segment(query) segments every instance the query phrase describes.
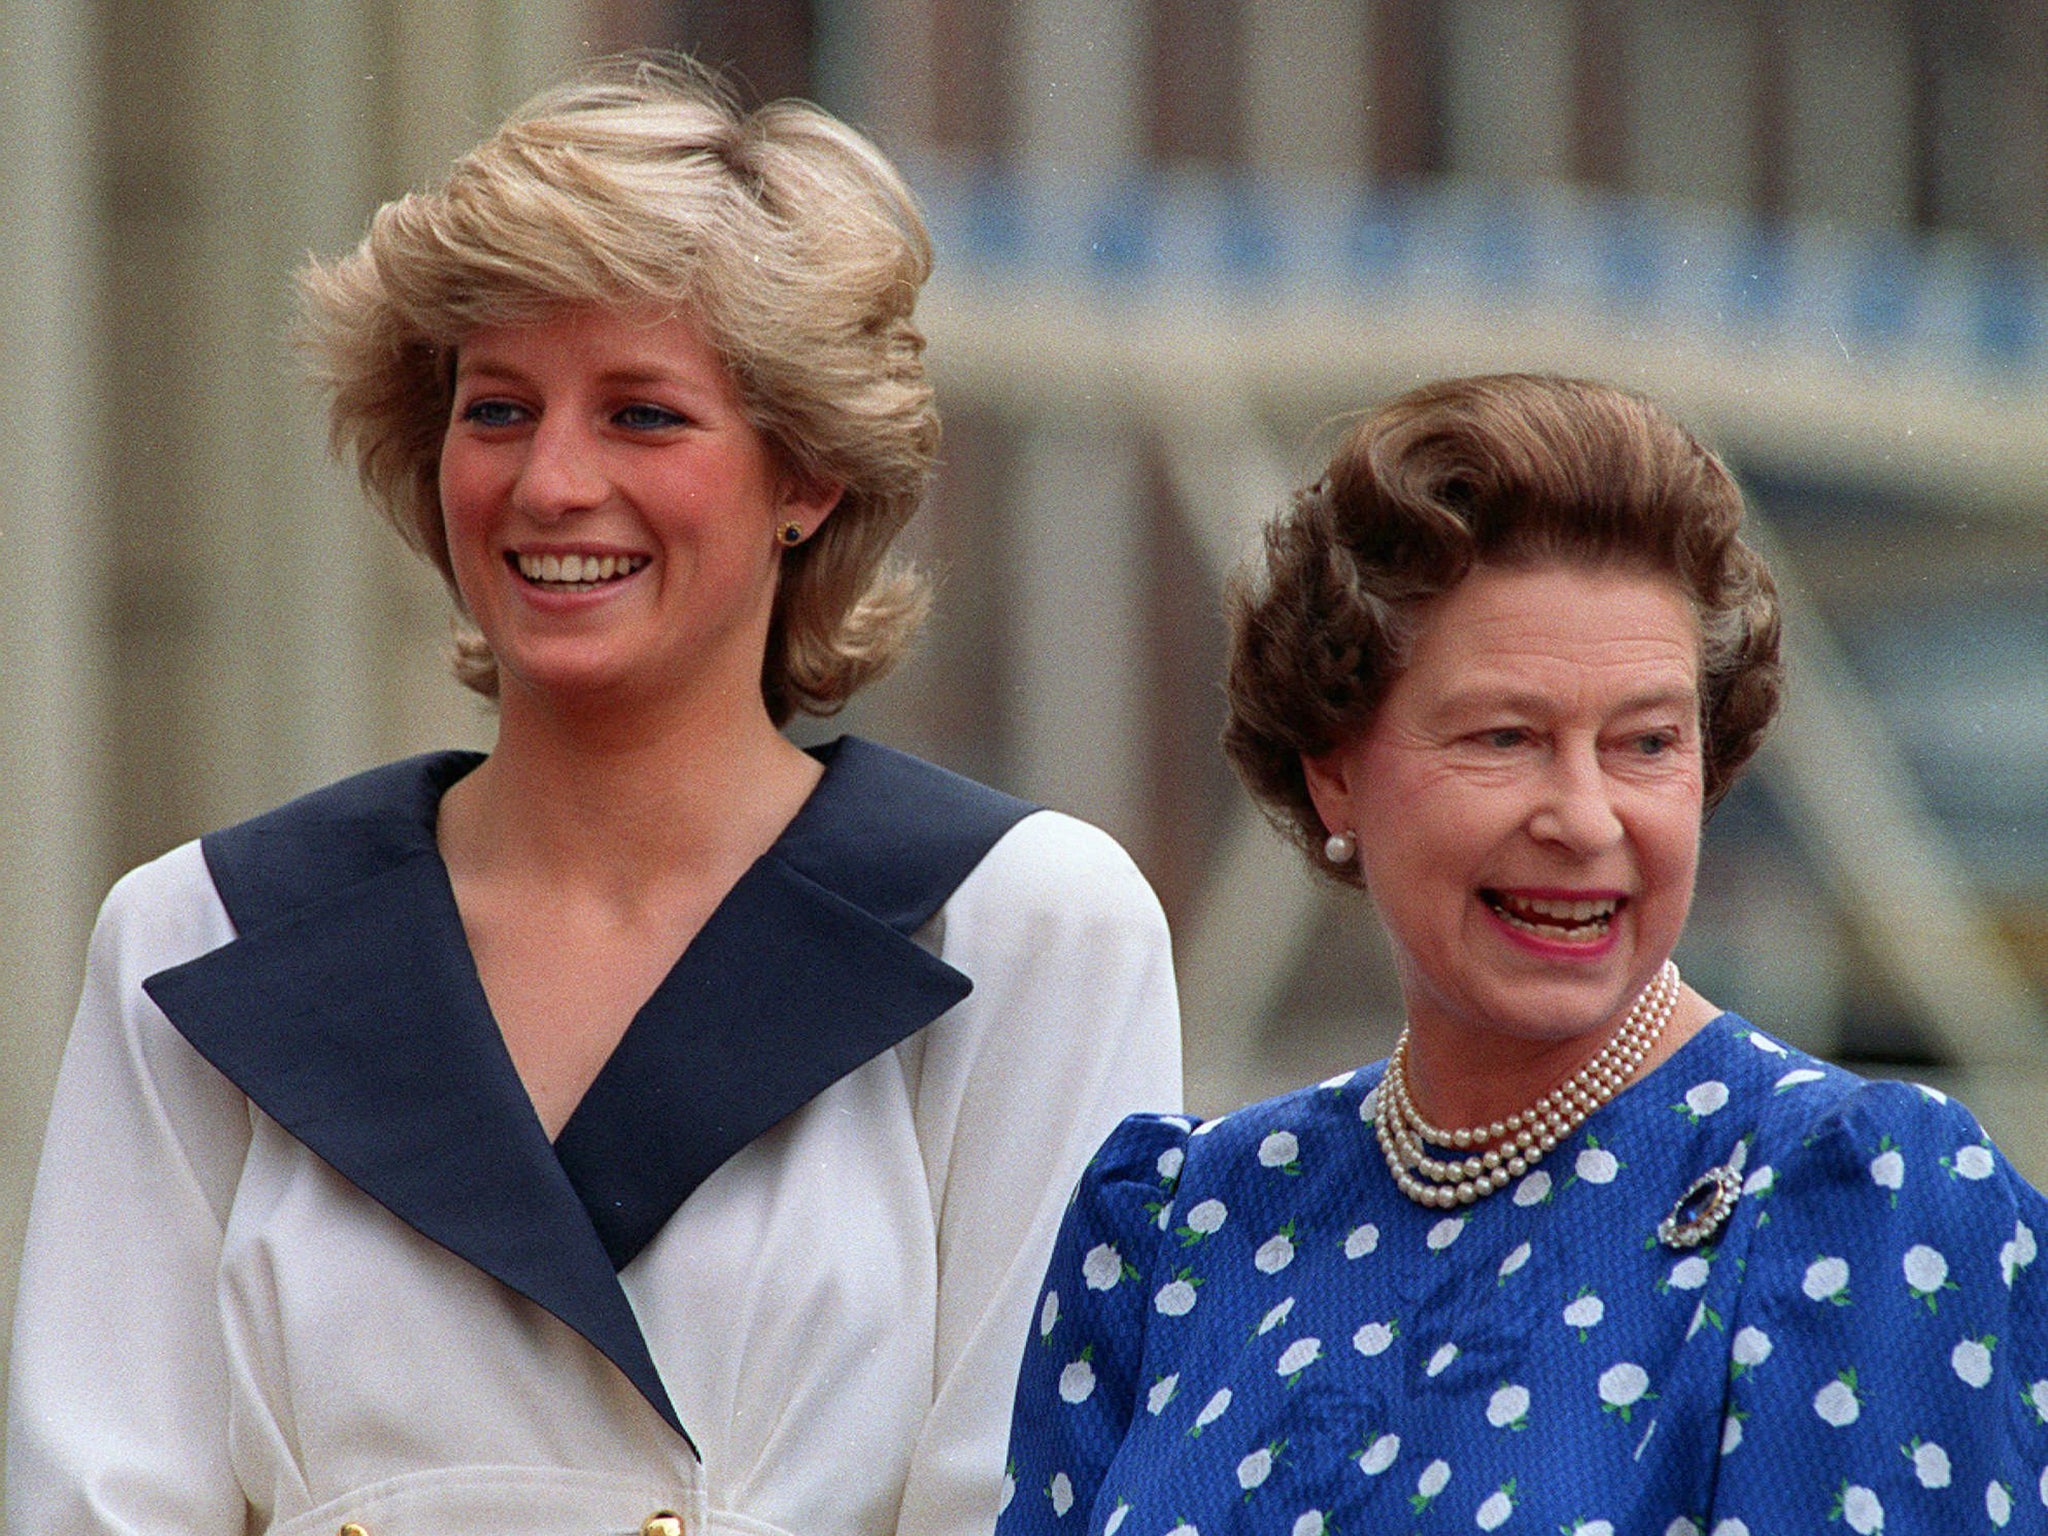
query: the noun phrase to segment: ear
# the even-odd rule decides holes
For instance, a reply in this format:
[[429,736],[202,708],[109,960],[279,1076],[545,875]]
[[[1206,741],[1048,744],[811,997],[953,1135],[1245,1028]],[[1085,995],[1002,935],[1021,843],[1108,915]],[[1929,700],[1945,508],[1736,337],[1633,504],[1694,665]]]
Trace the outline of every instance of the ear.
[[795,521],[803,527],[805,540],[812,536],[836,507],[844,494],[844,482],[830,479],[792,475],[784,478],[776,515],[777,523]]
[[1319,754],[1304,754],[1301,759],[1304,778],[1309,795],[1326,832],[1356,831],[1356,817],[1352,807],[1358,769],[1357,753],[1348,745],[1341,745]]

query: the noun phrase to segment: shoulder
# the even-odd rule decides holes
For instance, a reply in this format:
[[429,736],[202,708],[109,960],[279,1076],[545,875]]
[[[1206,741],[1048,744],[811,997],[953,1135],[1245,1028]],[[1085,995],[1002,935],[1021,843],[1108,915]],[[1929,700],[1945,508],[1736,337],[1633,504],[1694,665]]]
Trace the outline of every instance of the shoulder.
[[181,845],[125,874],[110,890],[99,911],[88,961],[89,974],[118,973],[137,981],[151,971],[191,959],[231,940],[235,934],[197,840]]
[[1164,928],[1164,920],[1154,891],[1127,852],[1103,830],[1057,811],[1038,810],[1017,821],[989,850],[961,886],[961,895],[973,900],[989,896],[1029,909],[1081,919],[1124,916],[1137,917]]
[[239,930],[259,927],[325,894],[434,849],[434,823],[442,793],[483,759],[473,752],[440,752],[409,758],[353,775],[236,825],[206,835],[201,841],[208,868]]
[[1169,1211],[1181,1180],[1194,1120],[1174,1114],[1140,1113],[1127,1116],[1107,1137],[1082,1172],[1065,1226],[1069,1232],[1115,1241],[1132,1254],[1144,1245],[1148,1232],[1156,1235],[1162,1212]]
[[1909,1234],[1914,1242],[1986,1241],[2009,1286],[2015,1269],[2032,1264],[2036,1234],[2048,1220],[2048,1201],[2013,1168],[1968,1109],[1940,1090],[1907,1081],[1867,1079],[1782,1046],[1783,1053],[1762,1083],[1744,1193],[1759,1204],[1755,1218],[1778,1246],[1818,1240],[1882,1242],[1884,1234]]
[[1346,1181],[1356,1176],[1362,1101],[1380,1074],[1377,1065],[1343,1073],[1325,1081],[1245,1106],[1197,1125],[1188,1136],[1185,1182],[1213,1192],[1248,1180],[1263,1183],[1276,1173],[1290,1177],[1307,1175],[1307,1187],[1319,1185],[1324,1176]]
[[[1894,1153],[1901,1160],[1927,1155],[1963,1170],[1956,1176],[1966,1180],[1990,1173],[1992,1155],[1983,1128],[1963,1105],[1937,1089],[1908,1081],[1867,1078],[1782,1044],[1736,1015],[1725,1015],[1712,1026],[1756,1048],[1755,1056],[1730,1048],[1742,1070],[1735,1089],[1749,1097],[1757,1125],[1756,1150],[1786,1159],[1861,1160],[1865,1165],[1878,1159],[1875,1176],[1881,1182],[1888,1177]],[[1980,1149],[1959,1158],[1966,1148]]]

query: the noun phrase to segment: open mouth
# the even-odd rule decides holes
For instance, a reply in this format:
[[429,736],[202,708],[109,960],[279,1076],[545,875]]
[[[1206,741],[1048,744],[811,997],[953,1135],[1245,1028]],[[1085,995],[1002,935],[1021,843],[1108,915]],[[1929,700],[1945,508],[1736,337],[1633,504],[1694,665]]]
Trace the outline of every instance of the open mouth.
[[573,554],[559,555],[553,553],[538,555],[514,552],[506,557],[523,580],[551,591],[573,593],[594,591],[609,583],[624,579],[650,563],[646,555],[601,556]]
[[1566,943],[1592,943],[1607,935],[1624,897],[1542,898],[1483,888],[1479,894],[1483,903],[1511,927],[1548,941]]

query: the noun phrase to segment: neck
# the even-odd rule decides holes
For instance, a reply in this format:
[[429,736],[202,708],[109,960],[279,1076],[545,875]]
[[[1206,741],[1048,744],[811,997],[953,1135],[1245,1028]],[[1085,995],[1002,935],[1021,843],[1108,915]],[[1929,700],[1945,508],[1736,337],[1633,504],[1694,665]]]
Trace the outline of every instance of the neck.
[[436,834],[452,873],[499,876],[519,871],[568,886],[631,893],[750,861],[777,836],[815,786],[823,770],[775,729],[756,686],[742,700],[697,700],[663,710],[563,709],[513,689],[502,698],[499,739],[490,757],[444,796]]
[[[1598,1029],[1563,1041],[1538,1041],[1481,1032],[1459,1033],[1418,1023],[1406,1031],[1406,1076],[1415,1109],[1440,1128],[1484,1126],[1527,1109],[1579,1072],[1615,1037],[1626,1017],[1626,1011]],[[1720,1011],[1690,987],[1682,984],[1672,1013],[1633,1075],[1638,1079],[1656,1068]]]

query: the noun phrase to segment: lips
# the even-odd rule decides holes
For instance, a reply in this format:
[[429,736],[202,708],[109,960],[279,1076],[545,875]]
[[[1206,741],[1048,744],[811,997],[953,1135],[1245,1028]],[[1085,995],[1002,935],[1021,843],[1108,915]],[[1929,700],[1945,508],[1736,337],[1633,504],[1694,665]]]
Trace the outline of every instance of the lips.
[[1545,896],[1495,889],[1481,889],[1480,900],[1510,927],[1550,942],[1592,944],[1605,937],[1626,898],[1610,894],[1578,896]]

